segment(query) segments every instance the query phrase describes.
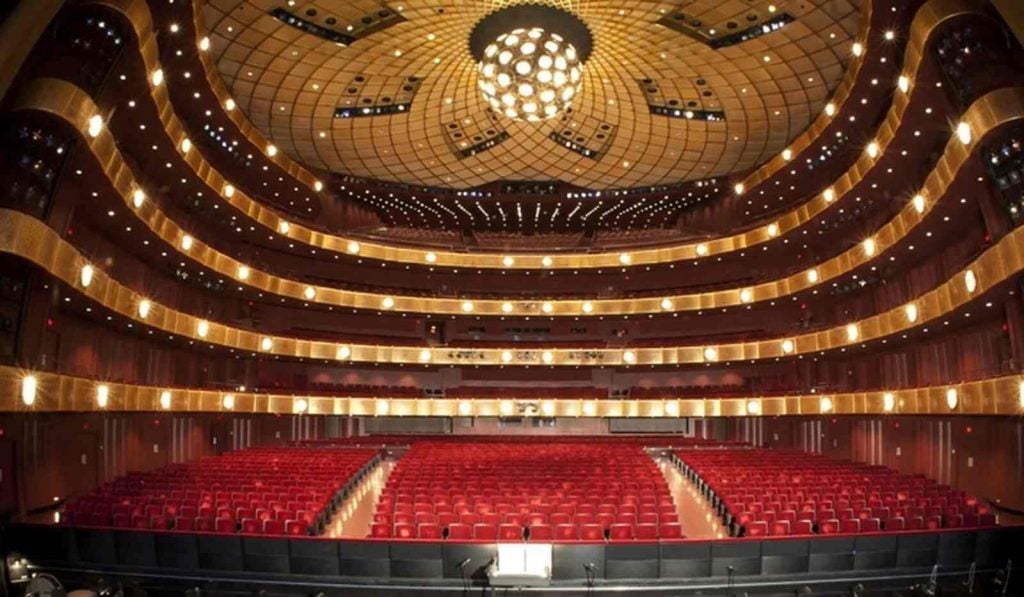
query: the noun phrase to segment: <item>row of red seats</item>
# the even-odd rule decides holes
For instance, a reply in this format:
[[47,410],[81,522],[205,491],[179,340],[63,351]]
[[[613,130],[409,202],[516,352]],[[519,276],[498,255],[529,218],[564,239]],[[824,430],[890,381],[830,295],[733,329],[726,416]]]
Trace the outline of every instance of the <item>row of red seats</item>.
[[170,465],[152,472],[127,474],[83,496],[74,498],[65,505],[61,520],[68,525],[144,528],[164,530],[267,534],[316,534],[340,501],[340,492],[377,454],[377,450],[350,448],[254,448],[201,459],[192,463]]
[[641,524],[615,523],[607,526],[602,524],[533,524],[526,527],[520,524],[502,524],[478,523],[474,524],[454,523],[446,527],[432,523],[397,523],[393,525],[376,521],[372,526],[371,536],[375,538],[472,540],[493,541],[599,541],[604,540],[619,541],[670,539],[679,539],[683,537],[681,527],[679,523]]
[[906,475],[886,467],[832,459],[802,452],[783,450],[719,450],[676,452],[685,473],[716,505],[733,534],[748,535],[829,534],[995,525],[995,517],[977,499],[920,475]]
[[[392,472],[379,499],[371,535],[404,538],[428,538],[434,535],[449,536],[454,525],[459,537],[466,532],[459,526],[493,528],[499,537],[533,537],[529,530],[536,527],[541,535],[554,537],[560,527],[564,537],[585,535],[584,529],[592,527],[604,537],[607,529],[618,528],[614,534],[647,537],[653,531],[656,537],[662,525],[678,524],[675,506],[661,471],[638,444],[599,444],[595,442],[510,443],[488,442],[453,444],[427,441],[414,443]],[[485,529],[480,540],[490,540]]]

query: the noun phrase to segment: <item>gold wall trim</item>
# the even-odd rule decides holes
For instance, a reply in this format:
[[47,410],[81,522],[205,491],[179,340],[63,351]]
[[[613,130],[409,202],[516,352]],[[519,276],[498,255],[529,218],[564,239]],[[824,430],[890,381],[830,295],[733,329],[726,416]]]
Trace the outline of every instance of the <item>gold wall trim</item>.
[[[867,341],[887,337],[932,322],[971,302],[1024,269],[1024,227],[1013,230],[948,281],[912,300],[916,310],[912,319],[903,305],[855,322],[803,334],[755,341],[702,345],[625,348],[522,348],[430,347],[340,343],[261,334],[257,332],[207,321],[148,300],[96,269],[87,288],[80,283],[81,270],[88,262],[76,249],[38,219],[10,210],[0,210],[0,250],[32,261],[98,303],[141,324],[181,337],[257,354],[340,361],[441,365],[526,366],[598,366],[665,365],[766,359],[800,355],[859,345]],[[993,92],[988,118],[999,119],[999,112],[1018,114],[1024,112],[1024,98],[1019,88]],[[145,299],[150,308],[146,317],[140,316],[138,305]]]
[[[867,252],[863,245],[857,245],[832,258],[810,267],[816,272],[812,279],[807,270],[778,279],[753,285],[708,292],[637,298],[560,300],[537,298],[525,300],[481,299],[469,296],[458,298],[437,298],[347,290],[342,288],[304,283],[254,268],[218,251],[198,238],[193,238],[191,248],[184,250],[180,242],[188,233],[150,201],[137,208],[133,204],[133,194],[140,186],[109,131],[104,129],[94,138],[86,133],[90,115],[98,114],[98,108],[85,91],[65,81],[54,79],[37,79],[27,85],[15,109],[44,111],[60,117],[77,129],[128,209],[174,250],[203,266],[239,283],[261,291],[302,301],[351,308],[378,310],[389,299],[395,311],[433,314],[509,316],[603,316],[679,312],[742,305],[772,300],[815,287],[837,278],[885,253],[924,220],[955,179],[979,141],[997,127],[1024,115],[1011,111],[1014,105],[1003,90],[997,90],[979,99],[965,111],[962,118],[972,129],[972,143],[965,146],[954,137],[949,141],[941,158],[929,174],[919,192],[925,200],[919,211],[911,201],[892,219],[877,230],[871,238],[873,249]],[[862,179],[866,171],[853,169],[842,178],[842,189],[853,189]],[[238,276],[242,266],[249,270],[246,279]],[[213,173],[212,168],[202,167],[197,172]],[[306,294],[309,288],[314,289],[312,298]],[[186,160],[196,152],[189,151]]]
[[[711,397],[646,400],[534,399],[520,397],[444,399],[332,396],[277,393],[236,392],[176,387],[125,384],[44,372],[33,372],[10,367],[0,367],[0,413],[100,412],[109,411],[268,414],[296,414],[354,416],[504,416],[521,414],[522,407],[529,404],[537,409],[529,411],[535,416],[661,418],[694,417],[896,415],[956,415],[1019,416],[1024,413],[1024,377],[1015,375],[941,386],[848,393],[719,398]],[[37,386],[31,406],[23,401],[23,380],[30,375]],[[102,409],[97,402],[98,387],[107,387],[107,404]]]
[[33,0],[17,4],[8,16],[0,22],[0,100],[6,95],[18,72],[47,28],[64,4],[64,0]]
[[[815,217],[842,198],[853,186],[855,172],[858,180],[878,161],[891,140],[910,102],[907,94],[897,91],[887,116],[876,132],[880,153],[878,159],[864,155],[834,183],[835,201],[828,202],[819,194],[804,204],[765,224],[735,235],[657,248],[589,253],[507,254],[490,252],[473,253],[392,245],[322,232],[288,220],[236,189],[232,198],[224,197],[223,189],[229,181],[207,164],[195,146],[185,160],[211,189],[243,214],[275,234],[324,250],[343,254],[350,253],[350,243],[357,243],[359,256],[366,258],[434,266],[499,269],[571,269],[646,265],[707,257],[744,249],[766,242],[798,227]],[[932,0],[917,11],[909,30],[909,39],[904,53],[903,74],[913,81],[923,61],[925,47],[932,32],[944,21],[962,15],[978,12],[977,6],[969,0]],[[124,13],[132,23],[139,39],[155,39],[148,9],[141,0],[94,0]],[[148,77],[147,82],[168,134],[177,148],[185,137],[184,128],[175,114],[164,85],[155,86]],[[207,79],[221,105],[229,97],[222,81],[210,64],[207,53],[198,52],[206,68]],[[149,73],[161,68],[157,48],[147,42],[141,45],[142,57]],[[240,128],[245,126],[260,137],[251,141],[258,147],[265,147],[268,143],[239,110],[226,113]],[[857,69],[850,69],[837,90],[848,95],[861,62],[859,58],[852,61]],[[787,163],[780,155],[761,167],[778,169]],[[812,126],[823,128],[834,118],[823,114]],[[282,220],[288,221],[289,229],[282,235],[278,226]],[[146,17],[132,17],[144,8]],[[273,160],[286,159],[282,151]],[[505,256],[513,257],[512,263],[506,262]],[[628,255],[628,264],[623,261],[623,254]],[[816,135],[805,142],[812,143]]]

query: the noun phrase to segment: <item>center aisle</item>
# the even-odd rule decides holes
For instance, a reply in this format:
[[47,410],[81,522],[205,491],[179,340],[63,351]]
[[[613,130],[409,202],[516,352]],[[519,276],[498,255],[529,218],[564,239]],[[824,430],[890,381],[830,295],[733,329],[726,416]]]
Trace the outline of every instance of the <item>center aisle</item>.
[[655,460],[664,475],[676,506],[683,534],[686,538],[697,539],[720,539],[726,537],[726,532],[711,506],[696,490],[693,484],[689,482],[668,458],[656,458]]
[[369,536],[377,501],[398,461],[390,459],[386,459],[381,461],[372,473],[366,476],[353,492],[344,502],[335,515],[325,526],[323,536],[333,538],[357,538],[362,539]]

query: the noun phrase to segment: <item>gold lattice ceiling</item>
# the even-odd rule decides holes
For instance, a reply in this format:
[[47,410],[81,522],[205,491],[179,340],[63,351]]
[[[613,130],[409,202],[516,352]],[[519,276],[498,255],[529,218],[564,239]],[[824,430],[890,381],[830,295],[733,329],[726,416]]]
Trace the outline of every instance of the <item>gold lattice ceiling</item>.
[[[586,64],[582,92],[567,123],[557,119],[536,125],[490,116],[476,84],[476,66],[467,46],[473,25],[498,5],[492,1],[452,0],[448,2],[409,0],[384,4],[368,0],[299,2],[259,0],[208,0],[203,10],[217,64],[239,107],[282,149],[309,166],[357,176],[410,183],[463,188],[500,180],[558,180],[593,189],[669,183],[717,176],[754,167],[783,149],[820,111],[845,70],[851,42],[861,24],[860,0],[804,0],[769,3],[746,0],[697,0],[672,3],[637,0],[554,0],[551,4],[574,11],[587,23],[594,36],[594,52]],[[796,20],[768,35],[716,50],[656,21],[679,10],[721,36],[731,20],[740,30],[785,12]],[[403,18],[344,47],[288,25],[269,14],[280,7],[315,24],[345,33],[351,23],[357,30],[364,17],[389,9]],[[410,109],[400,114],[343,119],[335,117],[336,108],[400,101],[408,77],[416,77]],[[650,114],[649,99],[665,103],[678,99],[682,108],[725,112],[725,122],[703,122]],[[549,136],[562,133],[600,152],[597,160],[566,149]],[[509,135],[503,142],[470,157],[459,156],[468,147],[501,135]]]

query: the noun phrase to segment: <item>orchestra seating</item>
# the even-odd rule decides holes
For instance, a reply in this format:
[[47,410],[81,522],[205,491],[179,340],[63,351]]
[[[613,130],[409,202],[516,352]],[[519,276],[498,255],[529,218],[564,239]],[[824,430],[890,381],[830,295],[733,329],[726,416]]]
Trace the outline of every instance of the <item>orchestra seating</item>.
[[676,456],[687,476],[699,486],[718,509],[735,536],[796,535],[879,532],[991,526],[997,523],[988,506],[971,496],[920,475],[903,474],[887,467],[834,459],[798,451],[726,449],[718,450],[677,452]]
[[494,541],[626,541],[682,538],[676,508],[662,473],[638,443],[576,442],[563,440],[556,442],[502,443],[493,441],[461,443],[455,450],[450,442],[422,441],[413,444],[394,469],[380,497],[370,535],[375,538]]
[[276,535],[316,535],[340,501],[343,489],[376,460],[377,450],[349,448],[268,448],[234,451],[221,456],[205,457],[189,464],[172,464],[151,472],[132,472],[68,502],[60,521],[67,525]]

